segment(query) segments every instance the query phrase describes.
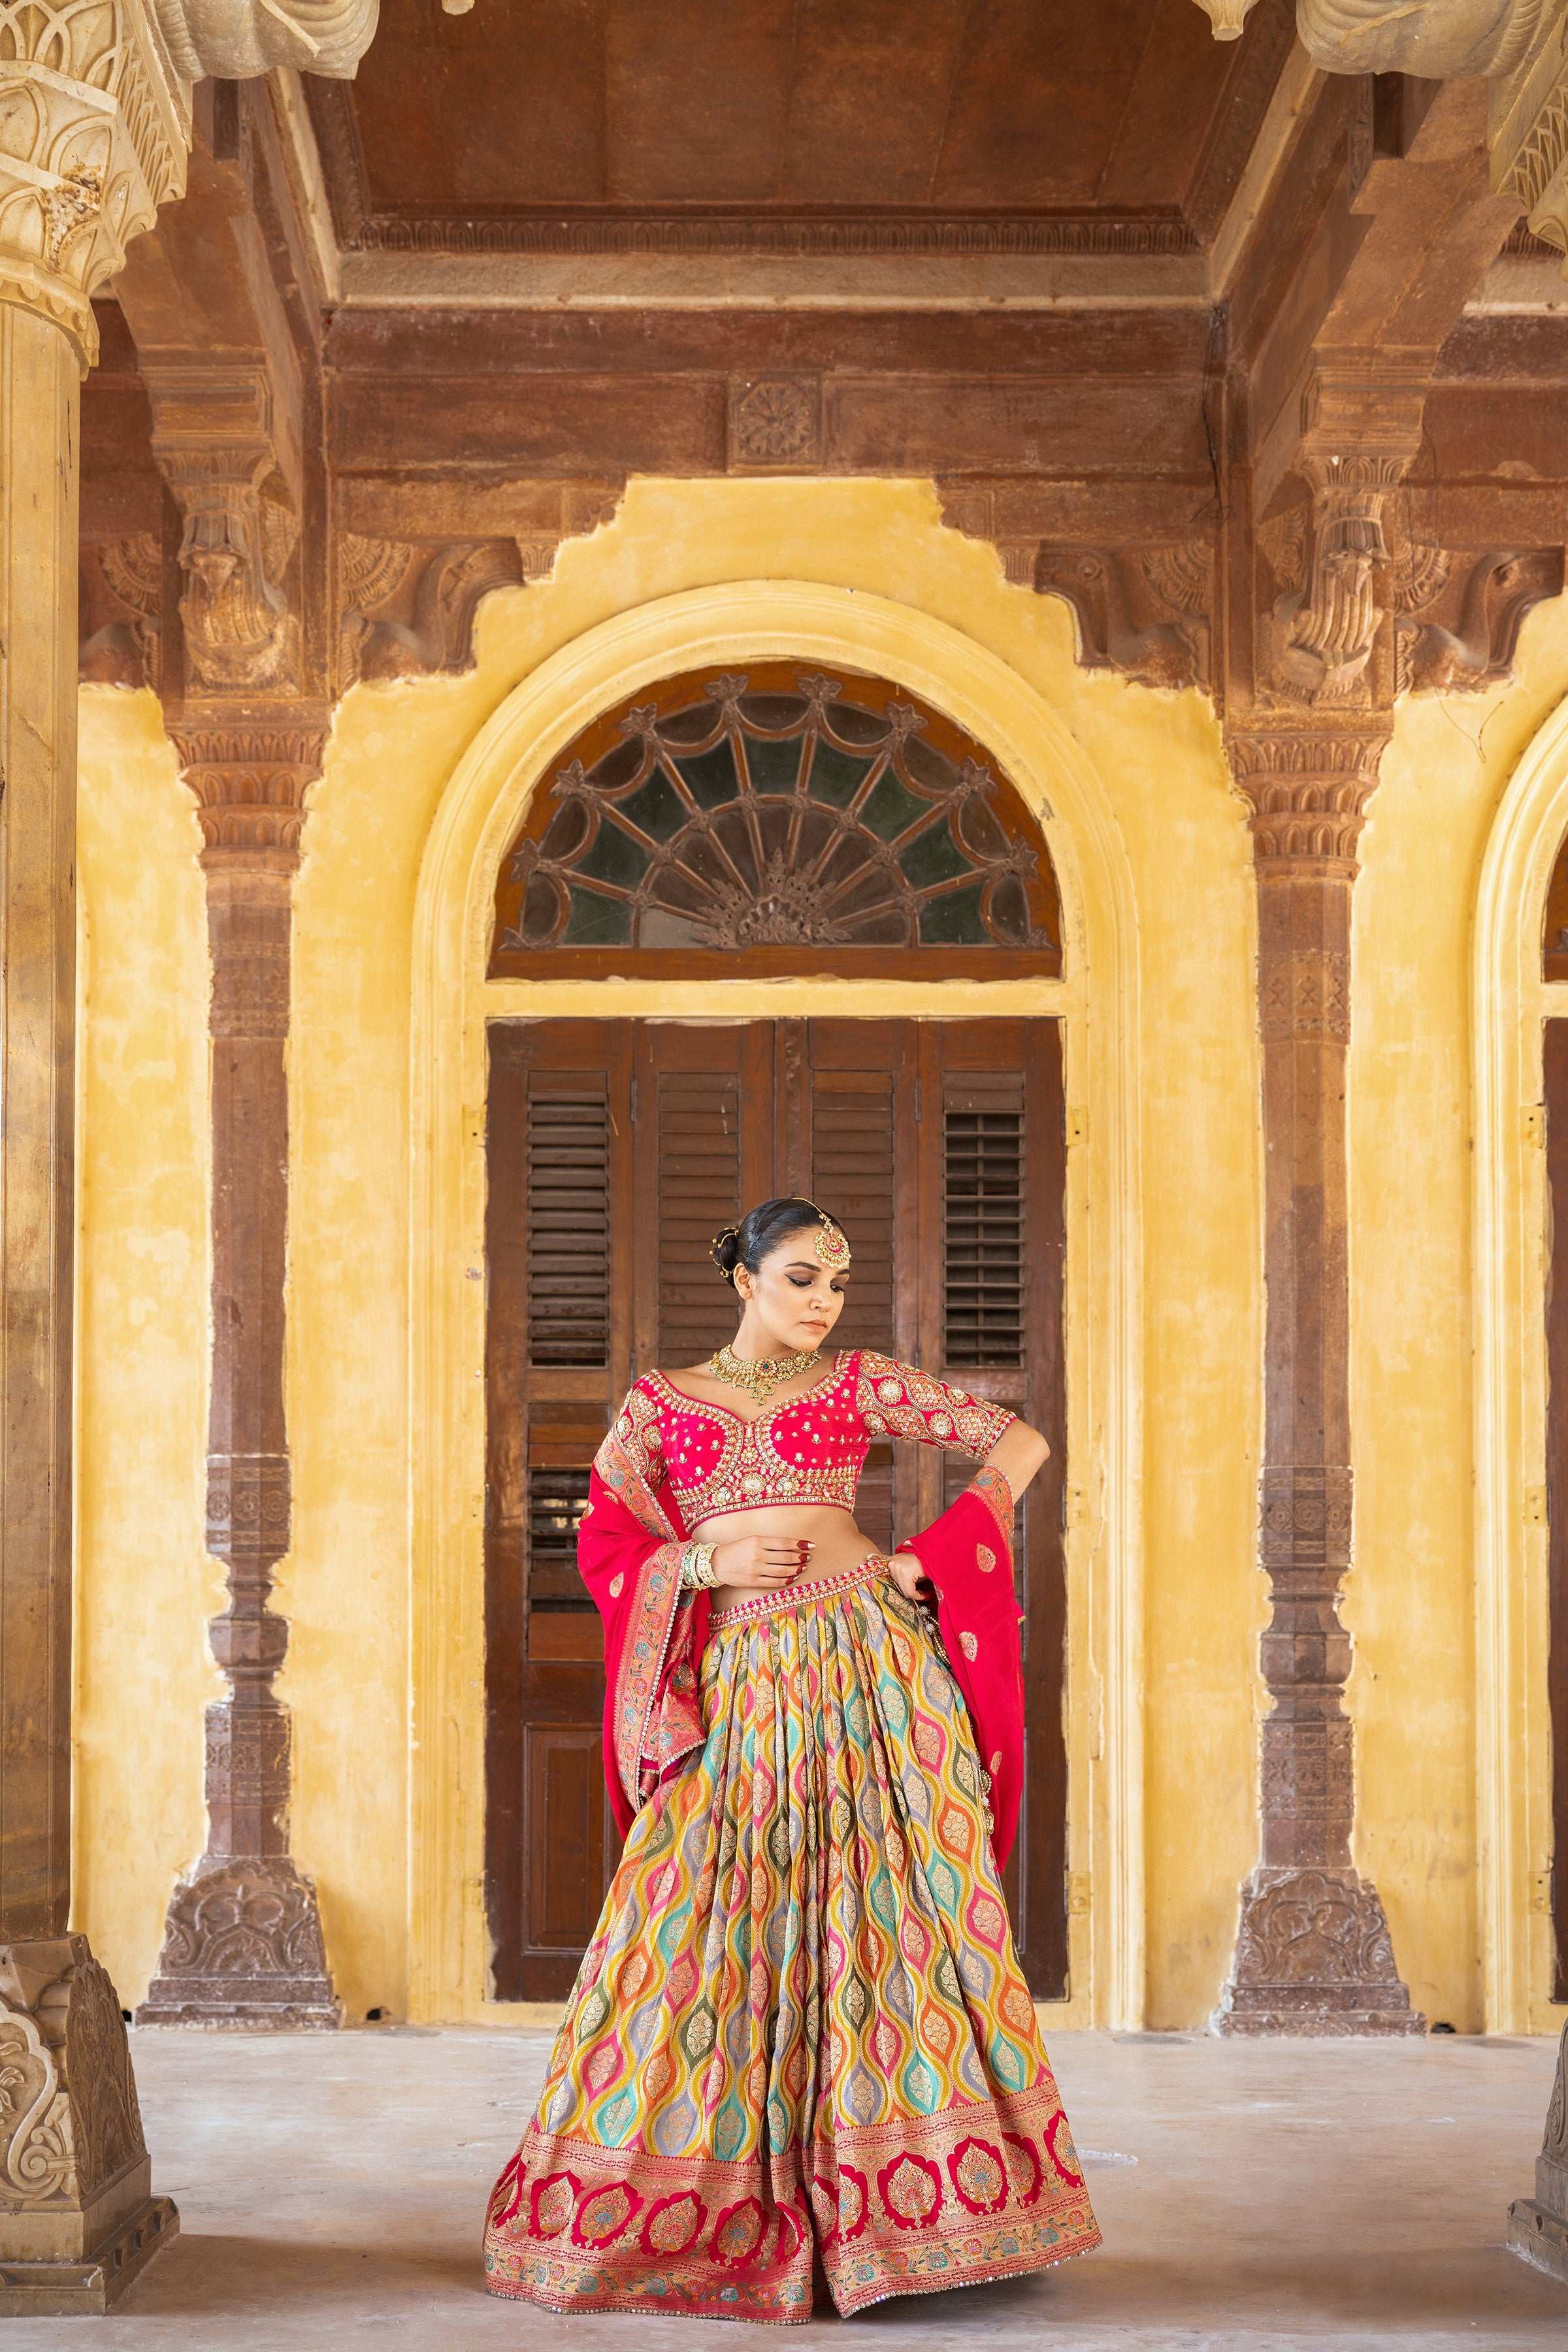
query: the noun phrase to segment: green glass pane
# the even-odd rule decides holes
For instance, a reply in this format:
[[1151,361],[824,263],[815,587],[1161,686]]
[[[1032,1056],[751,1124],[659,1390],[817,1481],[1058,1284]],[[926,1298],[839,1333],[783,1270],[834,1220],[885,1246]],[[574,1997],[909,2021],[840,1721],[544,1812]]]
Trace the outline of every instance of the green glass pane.
[[574,887],[569,891],[570,908],[565,929],[561,944],[568,946],[604,946],[629,944],[631,935],[631,908],[625,901],[607,898],[593,892]]
[[753,789],[760,795],[782,796],[794,794],[802,757],[804,737],[779,741],[747,740],[746,755]]
[[987,936],[982,912],[982,886],[952,891],[921,906],[918,916],[921,945],[986,945]]
[[818,738],[816,744],[811,769],[809,789],[812,797],[841,808],[849,805],[873,765],[873,761],[858,759],[837,750]]
[[674,763],[700,808],[712,809],[736,798],[740,790],[731,747],[727,737],[710,751],[691,757],[676,760]]
[[917,887],[929,887],[973,872],[973,867],[958,847],[944,819],[939,819],[910,843],[899,856],[899,864],[907,879]]
[[889,841],[904,832],[919,818],[930,813],[931,803],[910,791],[889,767],[879,780],[859,814],[861,821],[879,838]]
[[579,874],[627,888],[634,887],[641,878],[648,864],[648,851],[602,814],[596,838],[575,869]]
[[671,838],[688,820],[689,813],[663,768],[656,767],[644,783],[626,800],[616,804],[616,814],[630,821],[650,837],[662,841]]

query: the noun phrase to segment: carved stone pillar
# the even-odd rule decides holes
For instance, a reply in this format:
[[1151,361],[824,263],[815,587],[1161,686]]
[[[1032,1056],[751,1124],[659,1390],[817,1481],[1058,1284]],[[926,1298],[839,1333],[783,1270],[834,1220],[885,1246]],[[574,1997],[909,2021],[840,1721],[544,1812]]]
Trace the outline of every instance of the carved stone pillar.
[[183,176],[182,99],[149,17],[117,0],[89,11],[37,1],[0,16],[0,1098],[4,1103],[5,1184],[0,1190],[0,2315],[101,2311],[178,2224],[170,2201],[153,2198],[119,1997],[82,1937],[68,1935],[69,1864],[75,791],[79,375],[96,349],[89,299]]
[[1559,2049],[1557,2068],[1541,2152],[1536,2163],[1536,2193],[1533,2200],[1517,2199],[1509,2208],[1506,2242],[1510,2250],[1538,2268],[1568,2285],[1568,2027],[1565,2023]]
[[207,1852],[172,1896],[158,1972],[138,2013],[139,2023],[331,2029],[342,2021],[329,1977],[314,1888],[289,1853],[289,1723],[272,1685],[287,1651],[288,1623],[268,1607],[274,1571],[290,1541],[289,1470],[283,1394],[288,1146],[285,1050],[289,1026],[291,895],[306,785],[319,771],[326,713],[296,704],[174,720],[172,730],[201,809],[212,964],[213,1349],[207,1487],[207,1548],[226,1563],[229,1605],[209,1626],[213,1654],[230,1682],[230,1696],[206,1710]]
[[1282,729],[1229,736],[1233,775],[1252,813],[1259,912],[1258,977],[1263,1076],[1266,1311],[1266,1443],[1261,1481],[1260,1564],[1269,1578],[1274,1612],[1261,1641],[1261,1664],[1274,1705],[1262,1736],[1262,1857],[1245,1891],[1236,1960],[1213,2024],[1227,2035],[1424,2032],[1397,1974],[1380,1898],[1351,1864],[1354,1794],[1351,1726],[1342,1704],[1351,1650],[1338,1616],[1339,1585],[1350,1560],[1352,1484],[1349,1420],[1345,1077],[1350,1014],[1350,915],[1358,835],[1376,778],[1384,735]]

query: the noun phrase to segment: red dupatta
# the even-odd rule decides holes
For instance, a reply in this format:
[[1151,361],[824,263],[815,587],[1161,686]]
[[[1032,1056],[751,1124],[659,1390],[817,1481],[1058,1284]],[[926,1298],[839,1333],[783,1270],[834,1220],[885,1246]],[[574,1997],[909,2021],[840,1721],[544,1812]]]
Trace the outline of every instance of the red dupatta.
[[604,1622],[606,1690],[603,1733],[605,1771],[614,1816],[623,1837],[657,1785],[704,1738],[697,1693],[697,1666],[708,1636],[710,1605],[705,1591],[680,1608],[679,1554],[688,1534],[668,1491],[656,1495],[642,1427],[658,1417],[654,1404],[634,1388],[600,1450],[591,1473],[589,1505],[578,1528],[577,1564]]
[[[662,1479],[656,1494],[643,1427],[658,1418],[653,1402],[634,1389],[596,1457],[578,1538],[578,1566],[604,1622],[606,1692],[603,1735],[605,1769],[613,1813],[623,1836],[655,1790],[705,1738],[698,1693],[698,1667],[708,1638],[711,1609],[705,1591],[680,1606],[679,1552],[689,1535]],[[938,1629],[969,1713],[981,1759],[989,1776],[994,1851],[1000,1869],[1015,1841],[1023,1786],[1024,1735],[1021,1654],[1013,1571],[1011,1490],[1001,1472],[984,1466],[958,1500],[900,1549],[915,1553],[938,1593]]]
[[950,1667],[965,1700],[982,1763],[989,1775],[993,1848],[998,1870],[1004,1866],[1016,1838],[1023,1790],[1024,1764],[1024,1686],[1012,1542],[1014,1503],[1010,1486],[1001,1471],[984,1465],[956,1502],[900,1549],[916,1554],[938,1594],[937,1623]]

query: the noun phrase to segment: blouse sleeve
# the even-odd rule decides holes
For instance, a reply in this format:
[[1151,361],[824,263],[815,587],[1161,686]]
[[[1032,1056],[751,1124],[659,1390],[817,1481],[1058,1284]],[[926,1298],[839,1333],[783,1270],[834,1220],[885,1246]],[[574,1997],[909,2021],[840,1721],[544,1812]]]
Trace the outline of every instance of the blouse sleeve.
[[623,1462],[629,1462],[651,1490],[662,1485],[666,1474],[658,1402],[639,1380],[627,1392],[594,1462],[601,1477],[608,1479],[608,1465],[618,1455]]
[[1017,1416],[1006,1408],[973,1396],[912,1367],[868,1350],[861,1355],[856,1391],[856,1408],[867,1429],[872,1433],[933,1445],[977,1459],[985,1457]]

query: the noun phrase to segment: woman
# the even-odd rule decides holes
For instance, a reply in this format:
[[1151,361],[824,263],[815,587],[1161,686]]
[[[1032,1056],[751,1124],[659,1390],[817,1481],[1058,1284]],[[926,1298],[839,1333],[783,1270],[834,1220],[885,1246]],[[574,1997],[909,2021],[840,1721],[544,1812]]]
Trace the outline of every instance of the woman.
[[[1014,1498],[1047,1458],[1045,1440],[1010,1413],[868,1350],[820,1360],[844,1301],[850,1250],[839,1227],[811,1202],[768,1201],[715,1240],[713,1257],[742,1301],[737,1338],[705,1364],[637,1381],[597,1457],[579,1541],[579,1565],[606,1622],[605,1774],[626,1845],[558,2039],[534,2122],[493,2192],[486,2237],[487,2286],[558,2310],[657,2311],[786,2323],[811,2317],[815,2269],[843,2315],[883,2299],[1037,2271],[1100,2242],[1008,1927],[998,1877],[1016,1822],[1023,1769],[1023,1699],[1010,1537]],[[889,1433],[984,1458],[961,1500],[891,1559],[877,1554],[853,1520],[856,1481],[872,1437]],[[937,1629],[921,1601],[935,1588]]]

